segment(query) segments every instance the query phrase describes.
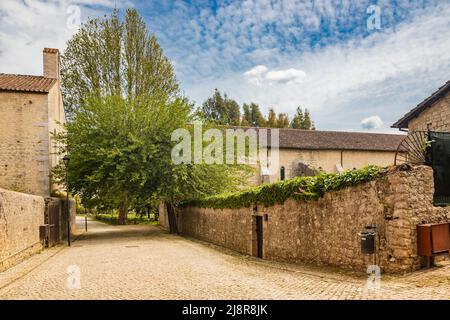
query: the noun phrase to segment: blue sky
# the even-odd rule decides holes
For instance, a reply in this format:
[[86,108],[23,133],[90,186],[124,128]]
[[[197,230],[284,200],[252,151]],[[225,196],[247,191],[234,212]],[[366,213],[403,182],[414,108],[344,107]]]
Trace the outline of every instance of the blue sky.
[[[198,104],[210,95],[216,87],[241,103],[253,101],[260,104],[265,113],[269,107],[292,115],[298,105],[310,108],[318,129],[395,132],[388,127],[450,78],[450,0],[404,1],[330,1],[326,0],[304,1],[277,1],[273,0],[243,1],[167,1],[116,1],[121,9],[132,6],[137,8],[159,40],[166,53],[173,62],[184,93]],[[41,1],[33,0],[22,1],[2,0],[0,4],[0,72],[10,72],[39,74],[42,67],[40,53],[43,46],[59,47],[63,51],[65,42],[75,30],[67,28],[67,8],[71,5],[79,6],[82,20],[90,16],[100,16],[115,6],[114,0]],[[367,21],[374,17],[374,9],[379,10],[380,28],[368,30]]]

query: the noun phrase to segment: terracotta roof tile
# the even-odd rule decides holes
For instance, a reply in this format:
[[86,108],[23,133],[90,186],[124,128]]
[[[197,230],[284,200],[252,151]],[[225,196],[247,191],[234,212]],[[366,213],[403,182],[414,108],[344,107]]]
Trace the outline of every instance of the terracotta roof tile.
[[47,78],[42,76],[21,75],[13,74],[8,74],[0,73],[0,91],[16,91],[33,92],[48,93],[49,91],[56,82],[56,79]]

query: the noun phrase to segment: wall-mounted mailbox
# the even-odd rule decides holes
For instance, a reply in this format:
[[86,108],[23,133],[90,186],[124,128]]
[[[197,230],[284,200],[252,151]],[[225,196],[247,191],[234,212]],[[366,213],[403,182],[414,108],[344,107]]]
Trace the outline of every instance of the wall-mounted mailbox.
[[450,251],[450,221],[445,223],[428,224],[418,225],[417,228],[417,247],[418,255],[426,257],[426,262],[428,268],[432,265],[432,257],[442,254],[448,254]]
[[376,247],[375,242],[375,238],[376,232],[374,227],[369,226],[364,228],[364,230],[357,234],[360,236],[360,241],[361,253],[364,254],[374,254],[375,252]]

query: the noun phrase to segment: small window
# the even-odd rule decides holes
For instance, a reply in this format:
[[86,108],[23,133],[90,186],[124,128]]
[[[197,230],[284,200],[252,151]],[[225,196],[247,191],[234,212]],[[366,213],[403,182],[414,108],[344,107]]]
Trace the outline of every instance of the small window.
[[431,123],[427,123],[427,131],[431,131],[432,127],[432,123],[430,122]]

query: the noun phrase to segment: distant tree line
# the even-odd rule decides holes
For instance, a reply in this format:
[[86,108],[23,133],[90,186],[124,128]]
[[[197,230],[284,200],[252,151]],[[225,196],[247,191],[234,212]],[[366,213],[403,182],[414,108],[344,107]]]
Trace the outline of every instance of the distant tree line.
[[239,126],[264,127],[277,128],[289,128],[309,130],[316,130],[308,108],[303,109],[299,106],[296,111],[295,115],[291,118],[285,113],[276,113],[274,109],[270,107],[267,117],[263,115],[258,104],[252,102],[248,104],[245,102],[242,106],[242,112],[239,104],[234,100],[229,98],[226,93],[222,95],[218,89],[215,89],[214,94],[205,101],[197,111],[197,116],[206,121],[220,125]]

